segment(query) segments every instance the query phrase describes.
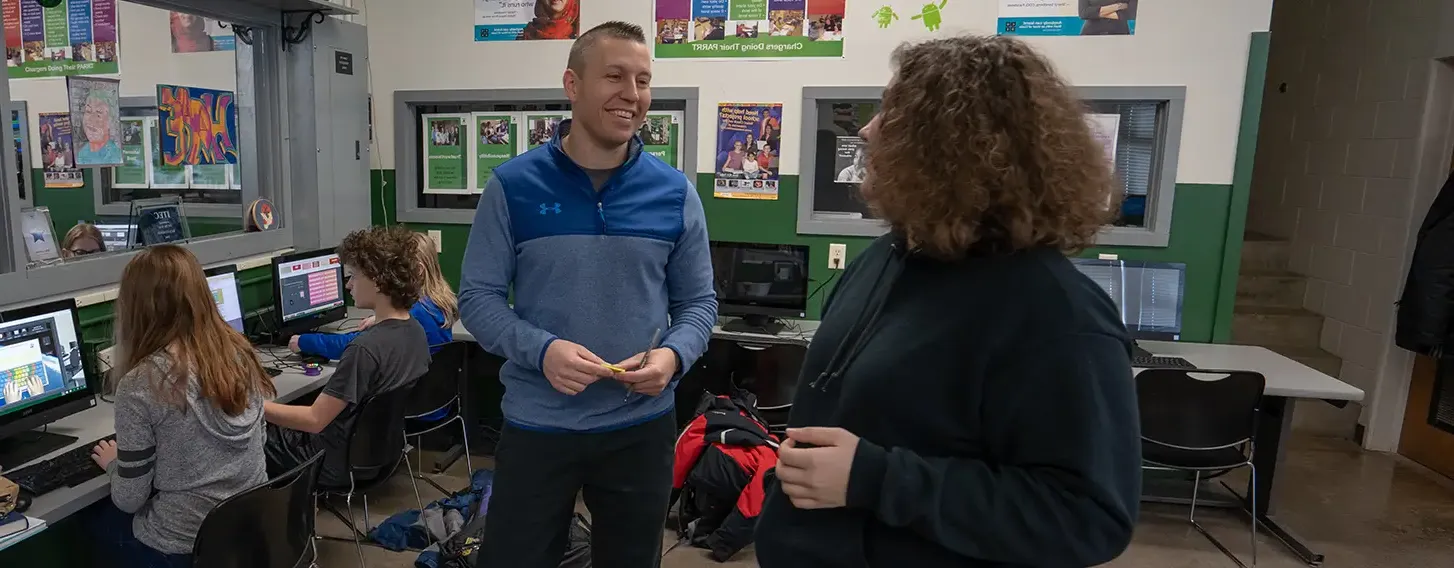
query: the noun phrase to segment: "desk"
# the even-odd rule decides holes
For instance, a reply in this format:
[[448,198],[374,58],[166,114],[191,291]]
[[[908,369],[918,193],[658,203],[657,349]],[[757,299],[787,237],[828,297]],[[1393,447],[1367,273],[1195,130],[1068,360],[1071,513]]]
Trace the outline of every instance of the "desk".
[[[76,486],[61,489],[36,497],[26,514],[53,524],[109,496],[109,478],[103,475]],[[91,444],[95,440],[115,434],[113,404],[98,400],[97,406],[50,424],[49,431],[78,437],[78,441],[74,443],[31,462],[49,459],[82,445]],[[276,401],[287,402],[323,386],[333,372],[333,366],[323,366],[323,372],[318,376],[309,377],[296,370],[284,370],[283,374],[272,379],[278,393]],[[268,366],[274,360],[266,354],[260,354],[264,365]],[[271,350],[275,354],[282,358],[287,352],[286,348]]]

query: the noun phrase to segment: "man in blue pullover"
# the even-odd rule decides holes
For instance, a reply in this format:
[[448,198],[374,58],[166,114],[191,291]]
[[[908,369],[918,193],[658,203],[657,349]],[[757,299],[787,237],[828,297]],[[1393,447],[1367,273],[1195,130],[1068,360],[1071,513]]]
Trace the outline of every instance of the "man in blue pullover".
[[480,565],[519,568],[554,568],[560,561],[577,495],[582,494],[593,519],[592,552],[596,568],[639,568],[657,566],[670,489],[675,427],[672,388],[704,350],[717,314],[707,233],[700,197],[685,175],[644,152],[636,135],[650,106],[651,57],[640,26],[610,21],[582,34],[573,44],[563,80],[573,119],[561,123],[552,141],[497,167],[481,197],[463,263],[460,302],[463,322],[482,347],[509,360],[499,373],[506,388],[502,406],[506,422],[496,452],[497,464]]

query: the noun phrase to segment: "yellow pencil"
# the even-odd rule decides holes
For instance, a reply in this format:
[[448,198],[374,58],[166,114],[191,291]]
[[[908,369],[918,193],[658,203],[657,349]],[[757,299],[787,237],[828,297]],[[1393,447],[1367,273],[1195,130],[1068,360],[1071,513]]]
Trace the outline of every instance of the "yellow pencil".
[[623,373],[627,372],[626,369],[620,367],[615,365],[610,364],[602,363],[602,366],[611,371],[617,373]]

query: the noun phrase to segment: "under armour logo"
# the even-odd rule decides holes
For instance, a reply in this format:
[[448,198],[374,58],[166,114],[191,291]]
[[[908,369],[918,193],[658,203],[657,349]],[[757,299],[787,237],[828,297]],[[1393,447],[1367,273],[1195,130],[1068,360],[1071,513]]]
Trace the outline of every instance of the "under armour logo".
[[542,202],[539,206],[539,215],[545,215],[552,212],[556,214],[561,214],[561,204],[559,203],[546,204]]

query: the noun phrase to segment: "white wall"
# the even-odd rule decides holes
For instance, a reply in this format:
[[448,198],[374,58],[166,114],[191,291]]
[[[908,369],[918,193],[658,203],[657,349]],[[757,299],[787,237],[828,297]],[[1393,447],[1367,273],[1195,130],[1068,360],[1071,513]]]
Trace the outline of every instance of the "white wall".
[[[119,33],[119,74],[121,96],[156,96],[156,84],[169,84],[231,90],[236,88],[236,52],[219,52],[172,54],[168,11],[122,1],[118,5]],[[40,158],[33,141],[38,139],[38,113],[68,112],[65,78],[10,80],[9,84],[11,100],[28,102],[30,134],[26,141],[31,145],[32,167],[41,167]]]
[[[1187,99],[1177,182],[1231,184],[1250,32],[1267,30],[1272,0],[1238,0],[1229,2],[1156,1],[1142,3],[1135,37],[1049,38],[1031,40],[1053,59],[1067,79],[1075,85],[1186,85]],[[393,91],[480,88],[559,88],[570,42],[472,42],[473,3],[462,0],[375,0],[362,7],[368,24],[379,168],[393,168]],[[654,86],[700,87],[698,164],[713,164],[711,143],[718,102],[784,102],[783,174],[797,174],[802,86],[881,86],[890,78],[889,53],[899,42],[933,37],[907,15],[921,2],[906,0],[852,0],[845,23],[845,55],[842,59],[755,61],[659,60],[654,63]],[[653,29],[651,0],[585,0],[582,4],[582,30],[607,20],[622,19]],[[996,2],[959,0],[947,6],[941,36],[959,32],[992,33],[997,15]],[[869,16],[883,4],[893,5],[903,17],[887,30],[878,29]]]

